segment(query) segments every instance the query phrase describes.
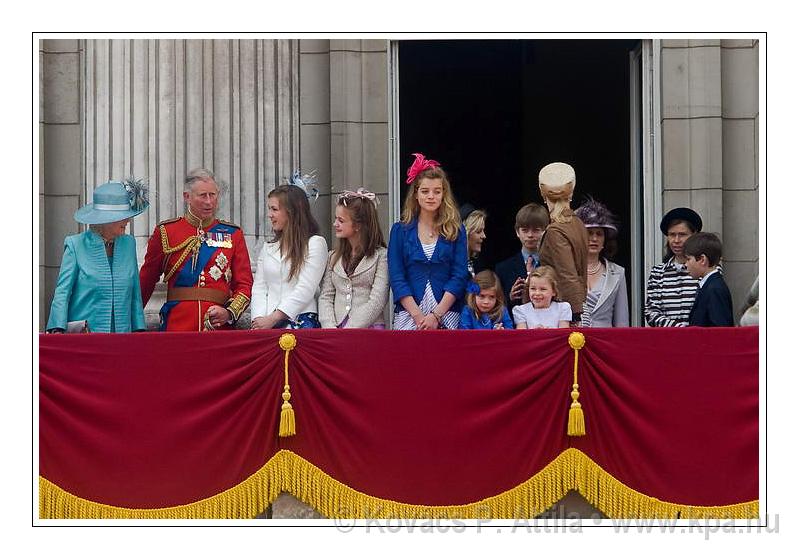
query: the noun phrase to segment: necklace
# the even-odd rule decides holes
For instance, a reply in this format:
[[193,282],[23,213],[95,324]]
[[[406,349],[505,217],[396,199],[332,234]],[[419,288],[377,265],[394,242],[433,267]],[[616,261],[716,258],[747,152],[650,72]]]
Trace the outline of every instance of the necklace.
[[589,276],[590,275],[594,275],[598,273],[601,270],[602,264],[599,260],[594,268],[590,267],[587,268]]
[[433,239],[437,237],[437,234],[432,230],[426,230],[424,233],[424,234],[427,238],[432,240]]

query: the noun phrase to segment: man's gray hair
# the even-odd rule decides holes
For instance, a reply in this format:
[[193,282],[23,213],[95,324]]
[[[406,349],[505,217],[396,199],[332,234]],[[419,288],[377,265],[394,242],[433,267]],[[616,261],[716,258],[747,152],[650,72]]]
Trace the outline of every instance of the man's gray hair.
[[184,192],[190,192],[194,184],[199,181],[205,181],[209,180],[214,182],[217,186],[218,190],[220,190],[220,185],[218,184],[213,172],[205,168],[197,168],[188,172],[184,180]]

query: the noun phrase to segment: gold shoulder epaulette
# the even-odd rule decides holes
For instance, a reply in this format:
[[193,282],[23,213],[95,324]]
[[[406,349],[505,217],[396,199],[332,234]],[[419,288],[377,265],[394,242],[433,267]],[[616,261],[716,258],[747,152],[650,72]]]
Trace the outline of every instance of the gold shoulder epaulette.
[[162,221],[158,224],[159,226],[175,222],[181,219],[181,216],[177,216],[177,217],[172,218]]
[[233,227],[237,229],[241,229],[239,225],[233,223],[225,220],[219,219],[218,221],[223,224],[229,226]]

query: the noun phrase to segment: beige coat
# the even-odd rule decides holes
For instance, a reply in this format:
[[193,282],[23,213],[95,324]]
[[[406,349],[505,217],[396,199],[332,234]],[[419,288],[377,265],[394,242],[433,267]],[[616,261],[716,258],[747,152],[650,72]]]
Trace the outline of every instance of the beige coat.
[[558,278],[558,298],[569,303],[574,314],[581,313],[586,297],[587,281],[588,234],[582,221],[570,211],[572,219],[569,223],[560,223],[552,222],[546,229],[540,243],[540,263],[554,268]]
[[373,257],[363,257],[350,278],[346,275],[340,258],[332,268],[330,264],[333,252],[329,254],[318,303],[320,324],[324,328],[336,328],[349,313],[349,318],[345,328],[368,328],[377,323],[384,324],[383,314],[388,298],[389,286],[387,256],[387,248],[379,247]]

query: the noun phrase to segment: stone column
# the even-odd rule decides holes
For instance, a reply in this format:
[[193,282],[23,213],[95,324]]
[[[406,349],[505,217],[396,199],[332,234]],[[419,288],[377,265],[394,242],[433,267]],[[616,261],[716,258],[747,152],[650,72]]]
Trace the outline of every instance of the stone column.
[[724,242],[724,259],[725,275],[734,301],[734,316],[738,320],[740,311],[752,283],[758,274],[759,256],[759,164],[759,98],[758,94],[759,48],[758,41],[749,39],[721,40],[722,93],[723,209],[723,222],[726,235]]
[[722,120],[720,40],[665,40],[662,44],[662,129],[663,151],[663,207],[665,211],[677,206],[691,207],[702,216],[705,230],[723,235],[722,172]]
[[303,169],[318,169],[322,194],[314,209],[327,238],[331,242],[331,226],[335,203],[335,194],[346,188],[364,187],[379,195],[380,203],[378,209],[383,230],[387,235],[391,225],[389,213],[388,124],[389,117],[388,96],[388,40],[300,40],[300,108],[301,160]]
[[39,58],[40,65],[39,152],[39,330],[45,328],[54,289],[63,253],[63,241],[66,236],[79,232],[79,227],[73,218],[74,212],[83,204],[81,167],[80,72],[80,59],[79,40],[71,39],[57,40],[41,40]]
[[662,71],[663,207],[665,211],[676,206],[688,206],[699,212],[703,218],[705,231],[717,233],[722,240],[725,277],[732,294],[736,315],[758,270],[758,42],[750,39],[715,40],[663,40],[662,45]]

